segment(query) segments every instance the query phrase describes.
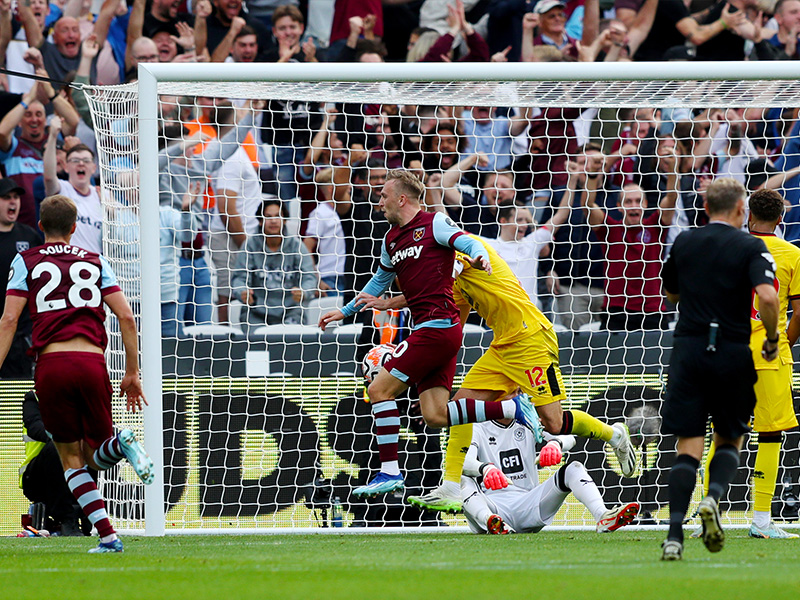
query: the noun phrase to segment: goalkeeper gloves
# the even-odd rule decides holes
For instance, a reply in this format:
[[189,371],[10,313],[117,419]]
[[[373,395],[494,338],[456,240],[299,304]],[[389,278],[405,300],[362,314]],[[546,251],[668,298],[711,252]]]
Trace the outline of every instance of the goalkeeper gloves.
[[554,440],[550,440],[542,449],[539,454],[539,466],[544,467],[554,466],[560,463],[562,459],[562,449],[560,444]]
[[511,483],[503,472],[493,464],[489,463],[485,463],[480,470],[482,474],[484,486],[488,489],[493,490],[497,490],[505,488]]

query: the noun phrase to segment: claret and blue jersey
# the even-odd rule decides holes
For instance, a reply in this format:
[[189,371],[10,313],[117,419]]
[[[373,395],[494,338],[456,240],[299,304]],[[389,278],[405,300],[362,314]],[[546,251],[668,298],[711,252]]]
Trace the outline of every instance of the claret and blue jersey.
[[33,337],[31,349],[35,352],[53,342],[66,341],[82,335],[103,349],[106,345],[105,312],[102,301],[104,296],[120,291],[116,277],[106,259],[93,252],[63,243],[48,243],[20,253],[12,261],[7,294],[26,298],[33,325]]
[[[362,291],[378,297],[387,291],[396,277],[408,303],[416,328],[423,327],[446,328],[459,323],[459,312],[454,302],[452,289],[453,281],[452,273],[456,250],[472,257],[487,257],[487,252],[483,245],[469,236],[444,214],[420,211],[405,225],[392,227],[384,238],[379,269]],[[346,317],[358,312],[354,300],[341,310]]]

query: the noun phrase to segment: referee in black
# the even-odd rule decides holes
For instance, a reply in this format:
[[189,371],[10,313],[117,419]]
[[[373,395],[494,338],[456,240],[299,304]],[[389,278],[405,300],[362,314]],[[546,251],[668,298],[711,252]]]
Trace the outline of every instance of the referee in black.
[[[669,301],[679,304],[679,319],[676,327],[669,369],[667,393],[662,410],[662,433],[677,435],[677,458],[669,474],[670,523],[668,536],[662,546],[662,560],[681,560],[683,550],[683,523],[696,482],[696,473],[703,453],[704,437],[709,414],[713,422],[716,453],[709,466],[709,493],[698,505],[703,528],[702,540],[709,551],[718,553],[723,547],[724,537],[719,518],[718,503],[734,476],[739,464],[739,452],[756,400],[753,386],[757,378],[750,348],[751,316],[762,320],[767,333],[762,352],[769,361],[777,357],[779,299],[774,287],[775,271],[774,261],[761,240],[741,230],[745,213],[745,188],[733,178],[721,178],[713,182],[706,191],[705,208],[711,222],[707,226],[685,232],[677,237],[662,271],[663,284]],[[758,301],[756,313],[754,291]]]

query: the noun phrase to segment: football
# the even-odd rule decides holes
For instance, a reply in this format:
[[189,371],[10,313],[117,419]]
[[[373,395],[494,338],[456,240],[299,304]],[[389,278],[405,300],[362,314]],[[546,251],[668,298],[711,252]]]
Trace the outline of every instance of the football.
[[367,383],[371,383],[380,370],[391,357],[396,347],[394,344],[386,343],[372,348],[365,356],[362,361],[362,373]]

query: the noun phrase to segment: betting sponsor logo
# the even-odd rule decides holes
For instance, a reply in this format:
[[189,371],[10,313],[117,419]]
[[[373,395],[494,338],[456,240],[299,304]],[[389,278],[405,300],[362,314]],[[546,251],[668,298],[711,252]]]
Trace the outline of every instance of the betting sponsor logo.
[[392,255],[391,262],[393,266],[403,260],[407,258],[411,258],[418,259],[421,254],[423,246],[421,245],[407,247],[401,250]]

